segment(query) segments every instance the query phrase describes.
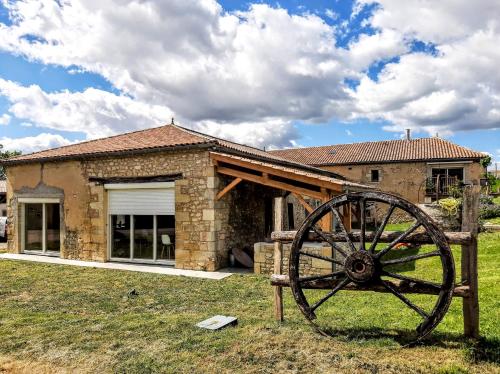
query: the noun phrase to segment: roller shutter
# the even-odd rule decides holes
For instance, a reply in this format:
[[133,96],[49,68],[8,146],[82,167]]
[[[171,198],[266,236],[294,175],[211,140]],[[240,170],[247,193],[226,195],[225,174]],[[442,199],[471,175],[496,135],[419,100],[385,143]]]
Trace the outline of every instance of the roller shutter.
[[151,189],[148,188],[144,189],[114,189],[108,190],[108,214],[158,215],[175,215],[175,190],[172,188],[157,188]]

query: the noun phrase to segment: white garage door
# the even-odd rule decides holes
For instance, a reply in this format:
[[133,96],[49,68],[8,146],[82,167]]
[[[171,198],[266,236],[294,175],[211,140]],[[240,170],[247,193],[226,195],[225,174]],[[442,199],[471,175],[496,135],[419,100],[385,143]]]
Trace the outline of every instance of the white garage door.
[[161,185],[158,183],[145,183],[138,186],[137,184],[125,185],[117,185],[111,184],[104,186],[108,191],[108,214],[117,215],[175,215],[175,191],[173,187],[173,183],[168,182]]

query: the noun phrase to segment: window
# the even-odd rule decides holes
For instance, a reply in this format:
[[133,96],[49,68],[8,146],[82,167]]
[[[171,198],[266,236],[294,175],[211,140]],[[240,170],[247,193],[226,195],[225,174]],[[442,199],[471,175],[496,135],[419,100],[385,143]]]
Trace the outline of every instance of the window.
[[147,262],[152,261],[175,261],[175,215],[131,215],[115,214],[110,216],[110,258],[116,260],[143,261]]
[[155,262],[160,261],[172,263],[175,259],[175,191],[173,182],[154,182],[150,183],[129,183],[105,184],[105,188],[108,192],[109,231],[108,232],[109,254],[110,260],[140,262]]
[[432,168],[431,173],[431,177],[427,179],[427,184],[426,186],[427,194],[436,194],[437,198],[440,195],[449,195],[458,187],[463,183],[464,179],[464,169],[460,167],[455,167],[453,168]]
[[60,204],[51,202],[27,202],[22,204],[22,210],[23,218],[21,222],[23,226],[22,235],[22,251],[44,253],[56,253],[60,252]]
[[376,169],[372,169],[374,170],[371,170],[371,175],[370,173],[371,178],[371,182],[379,182],[380,180],[380,171]]

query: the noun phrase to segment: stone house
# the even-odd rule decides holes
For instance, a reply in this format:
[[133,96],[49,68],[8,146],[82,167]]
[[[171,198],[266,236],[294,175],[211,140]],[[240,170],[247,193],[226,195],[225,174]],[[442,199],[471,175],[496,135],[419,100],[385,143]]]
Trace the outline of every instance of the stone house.
[[430,202],[451,195],[455,189],[465,184],[479,185],[485,171],[479,162],[485,155],[437,137],[429,138],[410,139],[408,132],[407,139],[331,145],[327,146],[279,150],[270,152],[274,155],[293,161],[313,166],[337,173],[349,180],[371,186],[383,191],[398,195],[414,203]]
[[[302,202],[304,197],[325,201],[347,189],[353,190],[366,188],[360,184],[349,182],[333,172],[289,160],[261,150],[216,138],[171,124],[164,126],[76,144],[17,157],[4,161],[7,178],[8,251],[12,253],[40,254],[58,256],[68,259],[153,263],[181,268],[212,271],[228,265],[229,250],[237,248],[253,247],[254,243],[266,241],[273,229],[273,210],[279,210],[274,201],[290,194]],[[322,222],[326,226],[332,222]]]

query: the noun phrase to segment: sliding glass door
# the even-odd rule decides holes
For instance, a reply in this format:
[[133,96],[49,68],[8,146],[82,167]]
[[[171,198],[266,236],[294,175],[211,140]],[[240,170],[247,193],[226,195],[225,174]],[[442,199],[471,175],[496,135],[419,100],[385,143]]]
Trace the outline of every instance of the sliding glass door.
[[24,214],[23,224],[24,228],[22,232],[23,252],[34,252],[44,254],[55,254],[60,252],[60,205],[57,203],[38,203],[35,202],[23,204]]
[[110,256],[111,260],[125,260],[137,262],[154,262],[173,263],[175,260],[175,215],[122,215],[112,214],[109,219],[110,223]]

